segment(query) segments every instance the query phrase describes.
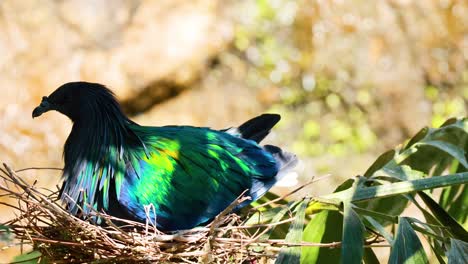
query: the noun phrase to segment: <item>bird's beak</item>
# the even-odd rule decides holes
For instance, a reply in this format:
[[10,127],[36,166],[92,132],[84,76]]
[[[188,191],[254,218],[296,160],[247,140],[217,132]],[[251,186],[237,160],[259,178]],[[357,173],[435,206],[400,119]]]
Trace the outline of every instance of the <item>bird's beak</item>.
[[50,110],[51,110],[51,104],[49,103],[48,98],[44,96],[42,100],[40,105],[35,108],[32,113],[32,116],[33,118],[38,117],[44,113]]

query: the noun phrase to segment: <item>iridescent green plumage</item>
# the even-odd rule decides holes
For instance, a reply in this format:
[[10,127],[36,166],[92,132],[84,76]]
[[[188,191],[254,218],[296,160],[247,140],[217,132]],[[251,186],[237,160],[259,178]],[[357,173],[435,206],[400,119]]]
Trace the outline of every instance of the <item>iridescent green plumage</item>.
[[[148,127],[137,125],[125,117],[109,90],[97,84],[83,83],[70,83],[59,88],[49,98],[45,98],[44,106],[54,105],[52,109],[60,111],[70,117],[75,124],[64,148],[65,163],[64,182],[62,190],[62,197],[73,214],[83,213],[88,214],[92,209],[101,210],[115,216],[143,222],[148,220],[155,221],[158,227],[165,230],[171,230],[191,228],[213,218],[237,198],[243,191],[247,190],[253,201],[264,194],[280,177],[281,171],[295,163],[294,155],[282,152],[279,148],[272,146],[261,147],[257,143],[267,135],[270,129],[280,118],[276,115],[263,115],[251,120],[238,128],[220,131],[204,128],[185,126]],[[32,116],[38,116],[44,111],[36,109]],[[67,96],[77,101],[71,102],[66,100]]]

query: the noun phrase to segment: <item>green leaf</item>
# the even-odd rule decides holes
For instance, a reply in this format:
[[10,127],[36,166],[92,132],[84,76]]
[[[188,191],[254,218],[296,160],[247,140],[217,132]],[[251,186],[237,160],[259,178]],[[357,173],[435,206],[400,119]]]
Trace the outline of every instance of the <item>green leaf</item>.
[[287,211],[290,208],[287,206],[279,206],[267,210],[265,211],[258,211],[256,212],[252,215],[245,221],[244,225],[250,225],[263,224],[271,222],[278,214],[285,210]]
[[15,257],[13,261],[11,262],[12,264],[16,263],[21,264],[35,264],[40,263],[40,260],[42,255],[39,251],[35,250],[30,252],[29,252]]
[[[261,197],[257,200],[253,202],[248,206],[249,208],[256,207],[271,201],[274,200],[278,200],[274,203],[279,204],[287,204],[287,201],[284,199],[277,199],[280,198],[278,195],[271,192],[267,192]],[[271,204],[266,207],[268,208],[272,208],[274,204]]]
[[447,241],[448,243],[449,238],[448,238],[439,234],[442,232],[438,232],[435,230],[440,230],[445,227],[439,225],[435,225],[429,224],[412,217],[406,217],[407,219],[411,224],[413,229],[424,235],[428,238],[432,238],[436,239],[440,241]]
[[11,231],[9,227],[4,225],[0,225],[0,241],[3,242],[10,242],[12,239],[12,235]]
[[421,243],[417,235],[411,226],[409,222],[405,217],[401,217],[399,223],[394,243],[392,247],[389,260],[389,264],[415,264],[428,263],[428,260]]
[[335,189],[334,193],[337,192],[343,191],[352,187],[354,183],[354,179],[347,179],[346,181],[341,184]]
[[[464,144],[467,142],[468,124],[468,119],[457,120],[454,124],[452,119],[442,127],[437,129],[428,129],[426,135],[415,140],[407,145],[409,146],[400,153],[398,159],[414,169],[421,171],[427,174],[433,171],[437,171],[436,175],[440,174],[446,167],[450,165],[450,160],[455,156],[460,158],[464,155],[459,155],[461,149],[465,148],[466,151],[468,147]],[[446,148],[445,143],[451,144],[455,149],[451,147]],[[435,146],[430,145],[432,141],[436,141]],[[441,141],[443,146],[437,146]],[[434,166],[437,166],[436,170],[434,170]],[[459,150],[454,150],[458,147]],[[465,157],[465,161],[468,159]],[[429,142],[429,144],[424,143]]]
[[338,204],[330,204],[325,202],[327,201],[321,202],[315,199],[314,200],[310,202],[306,212],[307,215],[314,214],[321,211],[326,210],[330,210],[339,211],[340,209],[340,205]]
[[450,143],[438,140],[433,140],[431,141],[426,141],[417,143],[418,146],[423,145],[428,145],[439,149],[447,153],[458,160],[465,168],[468,168],[468,163],[465,158],[465,154],[463,150],[457,146],[454,145]]
[[419,132],[414,135],[406,145],[405,148],[405,150],[411,147],[418,142],[424,139],[429,133],[431,129],[427,127],[423,127]]
[[395,155],[395,151],[394,150],[390,150],[379,156],[377,159],[369,168],[364,174],[365,177],[371,177],[374,173],[375,172],[382,168],[387,164],[392,161]]
[[[291,204],[290,207],[285,207],[279,212],[275,215],[271,221],[271,223],[275,223],[281,221],[281,220],[284,216],[290,209],[295,204]],[[283,226],[277,227],[279,226],[276,226],[272,228],[267,232],[263,235],[262,235],[260,239],[269,239],[275,230],[282,229],[278,232],[281,233],[285,233],[287,232],[282,230],[287,228],[287,225],[284,225],[284,228]]]
[[[401,214],[408,205],[408,201],[405,197],[400,195],[390,197],[382,198],[378,198],[363,202],[358,202],[359,206],[366,209],[370,211],[379,212],[384,214],[396,216]],[[386,226],[393,223],[392,222],[382,218],[376,218],[382,225]]]
[[[450,207],[453,202],[453,201],[457,199],[457,196],[460,192],[460,188],[461,188],[465,189],[466,185],[458,185],[454,186],[450,186],[443,189],[439,199],[439,204],[445,209],[451,208]],[[461,193],[465,192],[465,190],[462,190]]]
[[468,232],[454,219],[430,197],[430,196],[423,192],[418,192],[419,195],[430,210],[441,224],[448,228],[455,237],[464,241],[468,241]]
[[377,221],[371,217],[369,216],[364,216],[364,218],[371,226],[377,230],[380,235],[381,235],[391,244],[394,242],[393,237],[392,235],[385,230],[384,226],[383,226]]
[[462,188],[466,187],[466,185],[458,185],[454,186],[450,186],[443,189],[439,199],[439,204],[445,209],[451,208],[450,207],[452,203],[456,198],[457,194],[459,193],[459,189]]
[[445,127],[456,123],[458,120],[459,119],[453,117],[448,119],[439,127],[443,128],[441,127]]
[[379,261],[376,255],[372,249],[373,248],[365,248],[364,251],[363,259],[365,264],[379,264]]
[[349,203],[345,203],[344,206],[343,237],[342,241],[341,254],[342,254],[341,263],[354,263],[359,264],[362,262],[364,245],[364,227],[357,213],[352,209],[352,205]]
[[[340,202],[338,202],[328,199],[321,199],[317,197],[313,198],[306,211],[309,214],[313,213],[318,210],[320,211],[323,210],[334,210],[340,207],[342,207],[341,206]],[[334,193],[346,190],[352,187],[355,181],[353,181],[355,180],[350,178],[341,184],[335,189]]]
[[[426,175],[419,171],[411,169],[411,167],[404,165],[400,165],[393,159],[371,175],[371,178],[376,179],[376,177],[390,177],[389,181],[394,181],[394,179],[401,181],[420,179],[426,177]],[[395,196],[391,197],[377,199],[373,199],[365,203],[360,203],[360,207],[373,211],[381,212],[387,214],[396,215],[400,215],[408,205],[408,201],[405,197],[401,196]],[[392,223],[379,219],[375,219],[384,225],[388,225]]]
[[[371,200],[364,203],[359,204],[360,207],[365,208],[372,211],[381,212],[386,214],[395,215],[400,215],[404,211],[408,204],[408,200],[403,196],[398,195],[398,196],[376,199]],[[384,176],[401,181],[420,179],[425,177],[426,175],[422,172],[411,169],[411,167],[404,165],[402,166],[396,163],[395,160],[391,160],[391,161],[381,168],[373,173],[372,177]],[[385,226],[391,224],[391,222],[379,218],[375,219]]]
[[[343,217],[338,211],[323,211],[316,214],[306,227],[304,231],[303,240],[308,242],[323,243],[328,243],[340,241],[342,237]],[[339,263],[341,256],[339,248],[311,247],[302,247],[301,263],[307,264],[324,263]]]
[[[443,156],[442,156],[432,170],[427,174],[430,176],[443,175],[444,172],[451,167],[453,167],[455,163],[458,167],[459,162],[451,156],[449,155],[445,155]],[[455,170],[452,170],[448,173],[455,173]],[[461,172],[463,171],[458,171]]]
[[426,137],[430,130],[428,127],[424,127],[414,136],[410,140],[406,145],[405,148],[405,150],[410,148],[411,147],[416,143],[420,141]]
[[413,170],[410,166],[397,164],[395,161],[391,161],[380,170],[377,171],[373,174],[376,176],[386,176],[394,178],[402,181],[409,180],[421,179],[425,177],[426,175],[425,173],[415,170]]
[[450,249],[447,253],[448,259],[448,263],[451,264],[464,264],[468,263],[468,243],[455,239],[451,239],[451,244]]
[[426,220],[426,224],[430,224],[432,229],[434,229],[435,232],[444,236],[450,237],[450,233],[448,229],[444,226],[442,226],[441,222],[428,211],[424,205],[424,207],[420,204],[419,199],[417,201],[413,196],[410,200],[421,212]]
[[[303,232],[304,232],[305,212],[310,199],[306,198],[299,204],[297,212],[295,216],[295,219],[291,225],[288,234],[286,235],[285,242],[292,243],[298,243],[302,242]],[[276,258],[275,264],[279,264],[286,263],[284,264],[292,263],[292,264],[296,263],[300,263],[301,253],[301,247],[286,247],[281,250],[277,259]]]
[[446,262],[444,258],[446,254],[445,253],[443,249],[442,251],[442,246],[440,242],[436,240],[432,239],[429,239],[429,244],[434,254],[433,254],[437,259],[439,262],[439,264],[446,264]]
[[[448,213],[461,224],[464,225],[464,228],[467,228],[468,223],[467,218],[468,220],[468,190],[467,185],[463,185],[459,195],[452,199],[448,206]],[[454,187],[456,186],[452,186],[450,187]]]
[[[440,206],[446,210],[456,221],[463,225],[465,229],[468,228],[468,190],[467,185],[459,185],[457,186],[452,186],[445,188],[440,196],[439,202]],[[466,171],[466,169],[459,165],[457,161],[454,161],[450,170],[458,172]],[[468,142],[467,140],[465,149],[468,150]]]
[[458,119],[460,120],[458,120],[454,118],[450,118],[452,119],[448,119],[438,130],[438,131],[442,131],[446,133],[448,133],[446,131],[450,129],[458,129],[465,132],[466,133],[468,133],[468,118]]
[[[303,240],[308,242],[325,243],[340,241],[342,237],[343,217],[338,211],[333,210],[325,210],[316,214],[305,228],[304,233]],[[302,247],[301,263],[338,263],[340,260],[340,248],[309,247]],[[354,179],[348,179],[337,187],[334,192],[339,192],[351,188],[355,183]],[[315,202],[310,202],[312,208],[318,203]],[[308,207],[307,211],[313,211]]]
[[439,177],[434,177],[415,180],[410,181],[406,181],[371,187],[359,188],[355,191],[348,189],[343,191],[320,197],[320,199],[329,200],[338,200],[343,202],[350,201],[352,202],[369,200],[369,199],[386,197],[430,189],[438,188],[453,185],[468,183],[468,172],[463,173],[459,173],[447,175]]

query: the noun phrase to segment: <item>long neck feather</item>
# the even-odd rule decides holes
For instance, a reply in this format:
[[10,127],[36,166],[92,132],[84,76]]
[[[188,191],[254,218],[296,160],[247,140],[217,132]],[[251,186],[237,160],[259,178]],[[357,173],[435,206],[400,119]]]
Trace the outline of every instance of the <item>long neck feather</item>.
[[131,125],[137,126],[124,115],[115,99],[110,95],[99,100],[90,100],[86,102],[79,118],[74,120],[72,130],[65,144],[64,151],[65,164],[63,177],[64,181],[61,197],[67,204],[69,210],[73,213],[77,213],[80,206],[83,213],[88,213],[92,207],[99,210],[108,208],[109,194],[113,188],[119,199],[120,187],[125,175],[125,165],[124,156],[130,147],[143,144],[132,130]]

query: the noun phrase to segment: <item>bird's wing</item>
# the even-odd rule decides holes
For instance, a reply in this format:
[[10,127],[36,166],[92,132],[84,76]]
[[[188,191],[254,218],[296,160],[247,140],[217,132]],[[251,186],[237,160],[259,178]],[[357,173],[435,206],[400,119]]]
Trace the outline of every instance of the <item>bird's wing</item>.
[[169,127],[141,127],[134,129],[145,144],[146,148],[138,148],[127,150],[128,162],[125,178],[121,188],[120,199],[137,218],[144,219],[146,213],[142,210],[142,206],[152,204],[155,208],[158,225],[166,229],[179,229],[196,225],[204,222],[214,217],[236,199],[244,190],[251,189],[254,179],[274,178],[278,171],[277,165],[273,156],[251,140],[245,140],[222,132],[204,128],[167,126]]

